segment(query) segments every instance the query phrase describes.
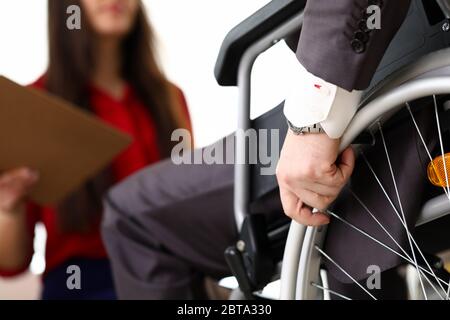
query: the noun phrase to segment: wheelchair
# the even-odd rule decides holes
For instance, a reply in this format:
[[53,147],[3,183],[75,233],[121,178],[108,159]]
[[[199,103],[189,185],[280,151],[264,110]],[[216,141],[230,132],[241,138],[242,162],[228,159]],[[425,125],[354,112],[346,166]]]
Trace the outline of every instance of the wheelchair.
[[[450,190],[447,166],[450,166],[450,156],[445,154],[445,144],[450,126],[450,0],[412,0],[410,10],[404,23],[388,49],[369,87],[365,92],[357,113],[342,138],[341,151],[351,144],[358,150],[370,148],[376,135],[381,136],[387,159],[394,150],[388,150],[383,134],[383,126],[400,114],[406,115],[402,121],[410,121],[416,130],[417,138],[429,157],[431,173],[438,182],[440,192],[423,206],[416,226],[421,226],[440,219],[450,214]],[[270,226],[262,214],[249,214],[249,203],[277,186],[275,176],[259,176],[260,165],[236,163],[235,168],[234,208],[237,227],[240,233],[239,240],[225,251],[226,260],[238,284],[232,296],[237,299],[249,299],[266,298],[261,290],[277,279],[280,287],[278,298],[284,300],[330,300],[332,296],[346,299],[350,298],[329,288],[325,261],[333,264],[354,282],[359,283],[326,252],[324,245],[328,227],[306,227],[284,218],[280,211],[280,222]],[[294,52],[301,29],[306,0],[273,0],[232,30],[225,38],[216,63],[215,74],[218,83],[223,86],[237,86],[239,90],[238,130],[245,131],[252,128],[277,129],[286,133],[287,127],[281,112],[282,104],[256,120],[250,120],[251,74],[253,66],[258,56],[283,39]],[[349,232],[358,232],[405,261],[409,268],[406,278],[410,299],[432,298],[449,299],[450,291],[450,278],[439,257],[423,253],[406,223],[403,211],[391,205],[402,225],[412,251],[407,251],[396,242],[397,246],[393,247],[384,243],[343,218],[336,212],[329,210],[328,214],[333,217],[332,223],[343,223],[349,228]],[[436,119],[436,134],[439,142],[440,158],[432,157],[414,116],[414,109],[425,100],[431,106],[428,111],[433,113]],[[236,135],[236,158],[246,159],[248,152],[245,138]],[[374,223],[379,225],[386,234],[392,238],[387,228],[366,208]],[[389,163],[396,192],[395,199],[399,196],[394,173]],[[384,187],[379,180],[381,197],[387,196]],[[366,288],[359,286],[371,298],[375,298]]]

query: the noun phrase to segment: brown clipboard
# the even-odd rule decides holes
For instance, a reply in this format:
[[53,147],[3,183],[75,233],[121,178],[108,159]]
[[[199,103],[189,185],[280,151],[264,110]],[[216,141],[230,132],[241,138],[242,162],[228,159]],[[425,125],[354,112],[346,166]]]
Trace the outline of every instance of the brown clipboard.
[[105,167],[122,151],[131,143],[131,137],[108,125],[87,112],[59,98],[35,89],[21,86],[0,75],[0,172],[24,166],[37,170],[40,175],[40,180],[31,193],[31,199],[39,205],[53,205],[58,203]]

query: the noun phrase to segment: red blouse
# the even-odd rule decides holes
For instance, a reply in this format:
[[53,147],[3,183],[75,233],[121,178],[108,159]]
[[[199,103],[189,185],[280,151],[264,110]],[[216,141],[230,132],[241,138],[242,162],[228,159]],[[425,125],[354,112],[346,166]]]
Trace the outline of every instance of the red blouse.
[[[139,100],[132,88],[128,86],[122,98],[117,100],[101,90],[94,87],[90,88],[91,105],[96,115],[104,121],[130,135],[134,140],[127,149],[113,160],[112,169],[117,183],[140,169],[161,159],[157,144],[157,134],[155,124],[144,105]],[[43,222],[47,231],[46,256],[46,272],[72,258],[89,258],[98,259],[107,257],[102,241],[99,227],[89,234],[64,234],[59,231],[56,222],[56,214],[54,208],[48,207],[30,207],[27,213],[30,231],[34,236],[34,227],[37,222]],[[0,276],[14,276],[28,269],[28,265],[20,270],[0,270]],[[190,121],[186,101],[180,89],[179,94],[182,106],[188,120]],[[43,90],[45,89],[42,77],[31,86]]]

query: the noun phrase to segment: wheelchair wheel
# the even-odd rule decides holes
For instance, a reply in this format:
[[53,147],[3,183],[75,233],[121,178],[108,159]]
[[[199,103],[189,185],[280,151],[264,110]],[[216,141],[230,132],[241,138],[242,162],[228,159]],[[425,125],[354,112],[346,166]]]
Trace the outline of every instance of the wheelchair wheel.
[[[399,257],[411,267],[407,277],[411,283],[415,278],[418,289],[418,293],[409,297],[428,299],[434,298],[448,300],[450,293],[450,284],[448,278],[443,279],[430,264],[413,233],[407,224],[397,183],[398,172],[394,171],[391,160],[395,150],[391,150],[385,134],[385,125],[402,111],[406,117],[401,121],[408,121],[415,132],[418,144],[427,155],[428,175],[431,182],[438,187],[439,195],[431,199],[423,208],[416,225],[423,225],[450,213],[450,150],[445,148],[443,125],[449,123],[442,118],[450,113],[450,89],[450,50],[446,49],[430,55],[394,74],[366,95],[361,107],[342,139],[341,151],[351,144],[364,130],[378,136],[384,153],[382,157],[389,167],[390,183],[395,192],[388,194],[385,186],[372,168],[371,163],[360,146],[354,146],[362,160],[368,167],[374,180],[379,188],[380,196],[390,203],[392,211],[402,226],[407,245],[401,245],[392,235],[388,226],[380,222],[369,206],[359,199],[355,192],[349,191],[361,205],[368,216],[392,242],[386,243],[345,219],[340,212],[327,211],[332,218],[332,223],[340,223],[346,226],[349,232],[356,232],[374,242],[382,248]],[[286,246],[281,278],[281,299],[296,299],[303,300],[330,299],[333,295],[343,299],[352,299],[344,294],[332,290],[328,285],[327,274],[323,267],[325,261],[338,269],[370,299],[377,299],[366,287],[362,285],[329,254],[324,246],[324,242],[327,232],[327,227],[304,227],[293,221]],[[423,130],[418,123],[415,114],[415,108],[425,102],[430,106],[421,111],[430,113],[430,117],[434,117],[434,132],[439,150],[439,157],[433,157],[424,138]]]

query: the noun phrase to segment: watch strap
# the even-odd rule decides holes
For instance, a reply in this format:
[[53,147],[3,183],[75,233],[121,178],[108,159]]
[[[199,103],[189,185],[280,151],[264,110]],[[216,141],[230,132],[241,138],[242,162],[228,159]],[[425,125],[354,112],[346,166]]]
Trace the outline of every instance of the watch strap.
[[298,135],[310,133],[324,133],[324,131],[320,123],[314,124],[309,126],[299,127],[294,126],[289,120],[287,120],[288,126],[291,131],[295,134]]

